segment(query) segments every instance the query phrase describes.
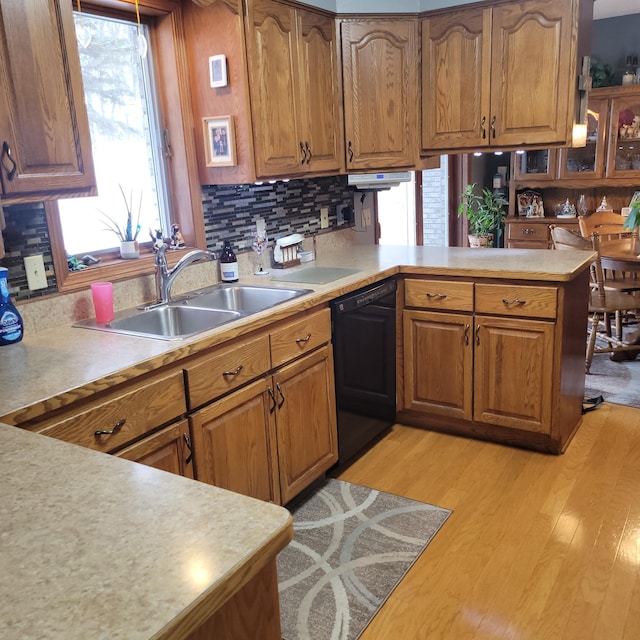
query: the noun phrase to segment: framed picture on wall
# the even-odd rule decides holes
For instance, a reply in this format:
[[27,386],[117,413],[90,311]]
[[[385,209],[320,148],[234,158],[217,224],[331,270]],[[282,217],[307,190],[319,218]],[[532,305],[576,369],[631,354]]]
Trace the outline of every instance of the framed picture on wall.
[[236,165],[235,141],[232,116],[223,116],[203,118],[205,147],[206,166],[232,166]]

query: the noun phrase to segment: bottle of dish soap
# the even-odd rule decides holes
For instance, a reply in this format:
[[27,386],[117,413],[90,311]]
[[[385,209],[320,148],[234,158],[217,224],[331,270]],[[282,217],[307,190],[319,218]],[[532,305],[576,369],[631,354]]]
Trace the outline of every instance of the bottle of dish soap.
[[8,287],[8,269],[4,267],[0,267],[0,346],[14,344],[21,341],[23,337],[23,323],[22,318],[17,309],[10,299]]
[[220,262],[221,280],[225,282],[236,282],[239,278],[239,272],[237,258],[231,246],[229,241],[225,241],[223,250],[221,254],[219,262]]

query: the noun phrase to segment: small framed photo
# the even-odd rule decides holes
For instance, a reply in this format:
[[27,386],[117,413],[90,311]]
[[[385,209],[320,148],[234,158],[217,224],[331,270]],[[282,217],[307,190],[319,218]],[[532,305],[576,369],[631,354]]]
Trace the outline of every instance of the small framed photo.
[[227,64],[225,55],[217,55],[209,57],[210,85],[213,88],[226,87],[228,83],[227,74]]
[[232,116],[223,116],[203,118],[205,147],[206,166],[232,166],[236,165],[235,141]]

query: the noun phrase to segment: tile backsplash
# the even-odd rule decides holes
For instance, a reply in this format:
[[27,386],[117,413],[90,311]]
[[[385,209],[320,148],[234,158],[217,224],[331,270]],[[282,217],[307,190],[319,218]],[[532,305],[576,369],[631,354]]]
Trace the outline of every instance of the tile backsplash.
[[[296,232],[308,236],[320,230],[320,207],[327,207],[329,211],[329,231],[336,227],[336,205],[352,203],[354,189],[348,185],[345,175],[283,182],[240,185],[210,185],[202,188],[202,195],[207,249],[220,250],[227,239],[238,252],[248,249],[253,241],[251,234],[255,229],[255,221],[259,218],[265,219],[269,240]],[[44,206],[39,203],[6,206],[4,210],[7,227],[3,233],[6,253],[0,264],[8,268],[10,293],[14,301],[34,299],[57,292],[55,275],[48,275],[48,288],[36,291],[29,291],[23,260],[25,256],[43,254],[46,273],[53,274],[51,247]]]

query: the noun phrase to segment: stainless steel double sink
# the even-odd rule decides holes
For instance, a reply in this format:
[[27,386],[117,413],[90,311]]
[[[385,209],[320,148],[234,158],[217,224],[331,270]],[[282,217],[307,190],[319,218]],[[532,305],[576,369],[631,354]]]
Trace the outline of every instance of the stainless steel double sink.
[[311,292],[311,289],[288,288],[231,284],[219,284],[192,292],[169,303],[127,310],[116,313],[114,320],[108,323],[97,323],[94,318],[76,323],[73,326],[116,333],[167,340],[183,339],[220,326],[232,321],[273,307]]

